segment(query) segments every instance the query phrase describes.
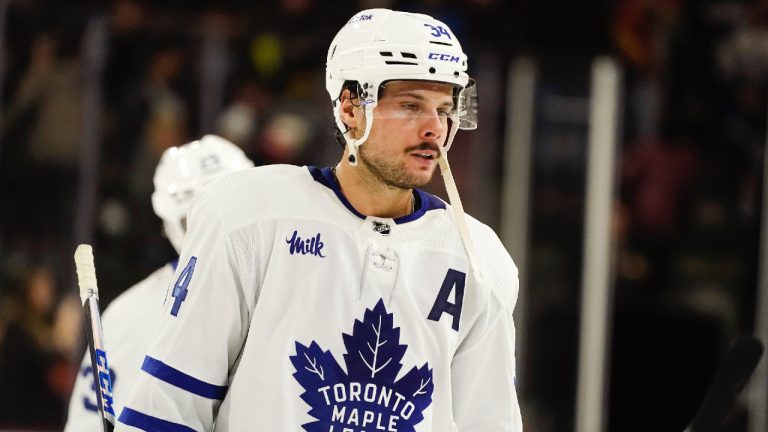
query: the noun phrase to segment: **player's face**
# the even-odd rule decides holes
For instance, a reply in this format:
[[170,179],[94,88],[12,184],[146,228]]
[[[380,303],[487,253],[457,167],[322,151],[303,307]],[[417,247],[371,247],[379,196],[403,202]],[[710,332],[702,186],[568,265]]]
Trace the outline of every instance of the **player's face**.
[[424,186],[429,182],[437,165],[437,159],[449,132],[448,117],[453,108],[453,87],[447,84],[418,81],[393,81],[386,84],[374,112],[374,119],[371,132],[367,140],[359,149],[360,163],[377,179],[388,186],[405,189]]

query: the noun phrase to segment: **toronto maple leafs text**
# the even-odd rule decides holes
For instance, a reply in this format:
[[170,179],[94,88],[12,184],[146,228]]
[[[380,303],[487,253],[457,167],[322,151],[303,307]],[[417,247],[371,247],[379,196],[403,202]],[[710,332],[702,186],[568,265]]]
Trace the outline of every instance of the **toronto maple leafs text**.
[[[400,419],[408,420],[416,408],[412,402],[406,400],[405,396],[389,388],[371,383],[362,384],[357,382],[352,382],[348,384],[340,383],[333,386],[325,386],[317,389],[323,396],[327,405],[333,404],[332,422],[337,422],[351,426],[359,426],[360,429],[345,426],[341,429],[335,429],[332,424],[328,432],[354,432],[377,431],[398,432],[397,424]],[[372,404],[379,408],[375,411],[369,409],[354,407],[353,402],[361,402],[366,405]],[[382,413],[381,407],[391,414]]]

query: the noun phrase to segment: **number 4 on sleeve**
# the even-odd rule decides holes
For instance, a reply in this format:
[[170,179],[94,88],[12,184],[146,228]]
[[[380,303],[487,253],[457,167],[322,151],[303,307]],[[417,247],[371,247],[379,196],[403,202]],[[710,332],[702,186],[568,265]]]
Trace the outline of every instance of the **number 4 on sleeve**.
[[171,315],[177,316],[180,308],[187,295],[188,290],[187,288],[193,275],[197,259],[197,258],[193,256],[180,274],[179,277],[174,286],[171,296],[175,299],[171,311]]

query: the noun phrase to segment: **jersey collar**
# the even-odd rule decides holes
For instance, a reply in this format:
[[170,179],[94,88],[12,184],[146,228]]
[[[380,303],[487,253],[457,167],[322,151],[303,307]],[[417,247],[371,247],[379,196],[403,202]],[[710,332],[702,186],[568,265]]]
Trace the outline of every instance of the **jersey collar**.
[[[414,189],[414,193],[416,197],[415,204],[415,210],[411,214],[394,219],[395,223],[400,224],[416,220],[423,216],[427,211],[441,209],[445,209],[445,203],[435,196],[418,189]],[[361,219],[366,219],[366,216],[360,213],[356,210],[342,193],[338,184],[335,179],[330,167],[320,168],[308,165],[308,169],[314,180],[332,190],[347,209]]]

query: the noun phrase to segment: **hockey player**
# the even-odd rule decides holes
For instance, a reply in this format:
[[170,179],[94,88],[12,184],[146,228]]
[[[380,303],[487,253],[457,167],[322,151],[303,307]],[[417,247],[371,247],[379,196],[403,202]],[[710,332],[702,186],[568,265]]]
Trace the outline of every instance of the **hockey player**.
[[[154,211],[163,221],[165,233],[175,249],[180,252],[185,234],[186,219],[193,194],[202,185],[224,174],[254,166],[237,146],[217,136],[207,135],[199,140],[165,151],[155,171],[152,203]],[[145,353],[161,318],[163,297],[170,283],[178,261],[174,260],[157,270],[149,276],[114,299],[103,314],[103,325],[112,374],[115,412],[119,413],[140,368]],[[86,352],[70,401],[68,417],[65,432],[90,432],[102,430],[98,409],[90,359]]]
[[[338,33],[328,50],[326,83],[345,150],[339,164],[329,168],[271,165],[233,174],[199,191],[192,206],[188,235],[161,320],[116,430],[369,432],[374,431],[518,431],[523,430],[515,387],[515,335],[512,314],[518,291],[517,269],[493,230],[464,214],[445,158],[457,129],[475,127],[474,100],[464,52],[448,26],[426,15],[375,9],[356,13]],[[443,171],[452,206],[418,189],[429,181],[438,163]]]

